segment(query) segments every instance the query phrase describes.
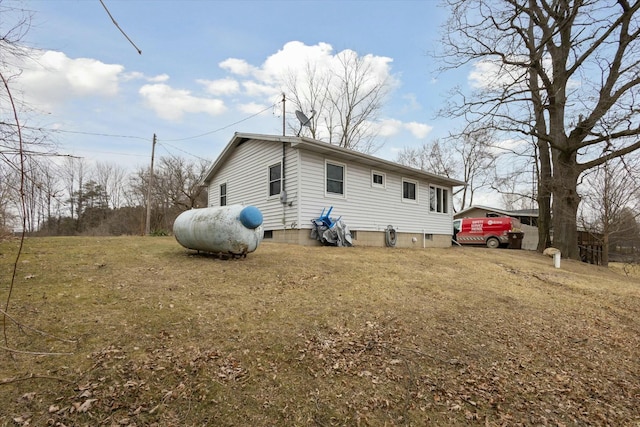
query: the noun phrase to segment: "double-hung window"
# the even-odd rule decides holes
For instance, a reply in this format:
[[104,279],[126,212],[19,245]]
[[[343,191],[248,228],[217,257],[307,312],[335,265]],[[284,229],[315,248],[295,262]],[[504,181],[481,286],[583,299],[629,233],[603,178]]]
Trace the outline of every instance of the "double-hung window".
[[402,182],[402,197],[403,201],[408,201],[415,202],[417,199],[417,182],[403,179]]
[[345,195],[345,165],[334,163],[326,162],[326,193],[336,195]]
[[279,195],[281,191],[282,175],[282,171],[280,163],[273,165],[269,166],[269,196]]
[[220,206],[226,206],[227,202],[227,185],[226,183],[222,183],[219,187],[220,191]]

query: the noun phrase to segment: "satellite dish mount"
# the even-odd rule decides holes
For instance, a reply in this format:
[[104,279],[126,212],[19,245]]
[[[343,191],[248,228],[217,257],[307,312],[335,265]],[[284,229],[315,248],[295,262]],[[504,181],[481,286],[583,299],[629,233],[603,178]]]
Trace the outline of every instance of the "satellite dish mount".
[[296,109],[295,114],[300,123],[300,128],[296,136],[298,136],[299,137],[303,127],[310,127],[312,118],[313,118],[316,113],[316,111],[315,110],[311,110],[311,115],[312,116],[308,117],[301,111],[297,110]]

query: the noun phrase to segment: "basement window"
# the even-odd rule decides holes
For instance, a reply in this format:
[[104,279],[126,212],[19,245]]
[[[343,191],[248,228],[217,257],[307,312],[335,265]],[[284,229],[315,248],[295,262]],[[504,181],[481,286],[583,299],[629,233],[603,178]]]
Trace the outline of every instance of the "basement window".
[[265,230],[263,235],[263,239],[272,239],[273,237],[273,231],[271,230]]

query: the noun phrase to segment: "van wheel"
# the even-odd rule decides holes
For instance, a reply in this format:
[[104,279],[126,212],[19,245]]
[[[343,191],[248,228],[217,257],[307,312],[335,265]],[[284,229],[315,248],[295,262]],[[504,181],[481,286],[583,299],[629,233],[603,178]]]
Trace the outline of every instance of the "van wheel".
[[492,238],[487,239],[486,244],[487,247],[493,249],[498,248],[500,245],[500,243],[498,239],[494,237],[490,237]]

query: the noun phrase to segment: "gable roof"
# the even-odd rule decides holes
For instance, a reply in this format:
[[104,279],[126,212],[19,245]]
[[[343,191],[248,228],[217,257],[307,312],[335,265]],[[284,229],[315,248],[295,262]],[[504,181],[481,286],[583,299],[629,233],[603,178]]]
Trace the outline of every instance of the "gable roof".
[[362,153],[306,137],[284,136],[244,133],[236,133],[208,170],[201,182],[202,185],[207,185],[216,173],[225,163],[235,149],[244,142],[251,140],[263,141],[267,143],[290,143],[292,147],[299,148],[340,159],[366,165],[386,171],[396,172],[405,176],[427,180],[432,183],[445,186],[464,186],[465,182],[434,174]]
[[507,216],[534,217],[538,218],[538,209],[531,209],[515,210],[511,211],[507,210],[490,207],[479,205],[473,205],[458,212],[453,215],[457,218],[469,211],[476,209],[485,210],[489,212],[494,212],[503,215]]

